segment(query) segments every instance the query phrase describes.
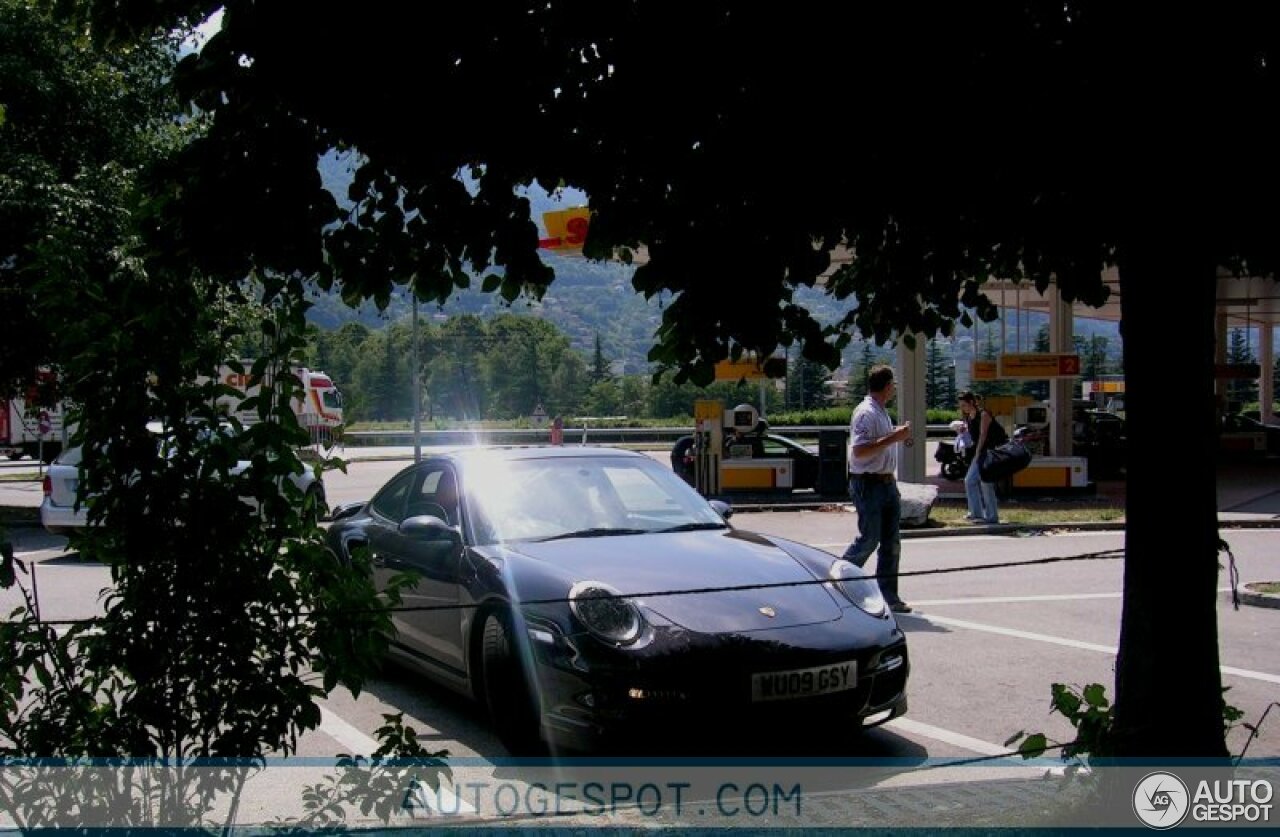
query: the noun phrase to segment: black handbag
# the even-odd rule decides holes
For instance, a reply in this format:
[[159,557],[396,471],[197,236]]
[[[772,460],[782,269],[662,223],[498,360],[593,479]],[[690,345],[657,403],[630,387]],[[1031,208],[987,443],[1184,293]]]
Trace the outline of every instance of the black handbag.
[[1032,455],[1022,442],[1011,440],[1001,445],[984,451],[979,462],[979,474],[982,482],[995,482],[1005,479],[1026,468],[1032,460]]

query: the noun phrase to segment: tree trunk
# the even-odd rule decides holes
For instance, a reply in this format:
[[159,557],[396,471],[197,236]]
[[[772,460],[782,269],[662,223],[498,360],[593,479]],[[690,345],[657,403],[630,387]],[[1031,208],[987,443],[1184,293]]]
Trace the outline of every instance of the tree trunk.
[[1126,551],[1121,629],[1116,670],[1116,756],[1179,757],[1226,757],[1216,616],[1219,579],[1216,483],[1216,414],[1213,391],[1215,260],[1187,252],[1194,247],[1194,232],[1172,225],[1150,236],[1139,236],[1120,249],[1119,256],[1129,462],[1126,502]]

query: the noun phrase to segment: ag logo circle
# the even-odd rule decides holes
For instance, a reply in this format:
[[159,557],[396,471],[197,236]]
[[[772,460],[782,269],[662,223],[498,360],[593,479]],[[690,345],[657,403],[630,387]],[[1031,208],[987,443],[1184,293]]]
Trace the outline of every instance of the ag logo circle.
[[1176,776],[1167,772],[1153,772],[1144,777],[1135,788],[1133,796],[1133,808],[1136,815],[1146,826],[1159,830],[1169,829],[1178,825],[1185,819],[1190,807],[1187,786]]

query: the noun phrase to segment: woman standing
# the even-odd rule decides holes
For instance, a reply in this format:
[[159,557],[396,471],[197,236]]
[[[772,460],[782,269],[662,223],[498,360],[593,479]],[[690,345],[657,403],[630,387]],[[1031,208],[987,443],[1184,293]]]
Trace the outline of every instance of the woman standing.
[[974,440],[974,454],[964,480],[968,507],[967,520],[987,524],[999,523],[995,484],[981,481],[979,466],[984,451],[1001,445],[1008,441],[1008,434],[987,409],[980,407],[978,396],[967,390],[958,394],[959,408],[967,424],[970,437]]

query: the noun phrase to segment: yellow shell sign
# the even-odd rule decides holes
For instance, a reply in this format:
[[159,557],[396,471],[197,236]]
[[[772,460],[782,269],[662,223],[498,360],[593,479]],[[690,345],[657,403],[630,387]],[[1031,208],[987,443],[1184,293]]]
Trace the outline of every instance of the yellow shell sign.
[[543,219],[547,232],[547,237],[540,240],[539,245],[541,249],[562,250],[581,250],[585,241],[589,227],[590,211],[588,207],[577,207],[564,210],[551,211],[543,213]]
[[743,379],[750,380],[762,380],[767,378],[766,373],[756,359],[744,357],[737,361],[725,360],[717,362],[715,366],[715,381],[735,381]]

